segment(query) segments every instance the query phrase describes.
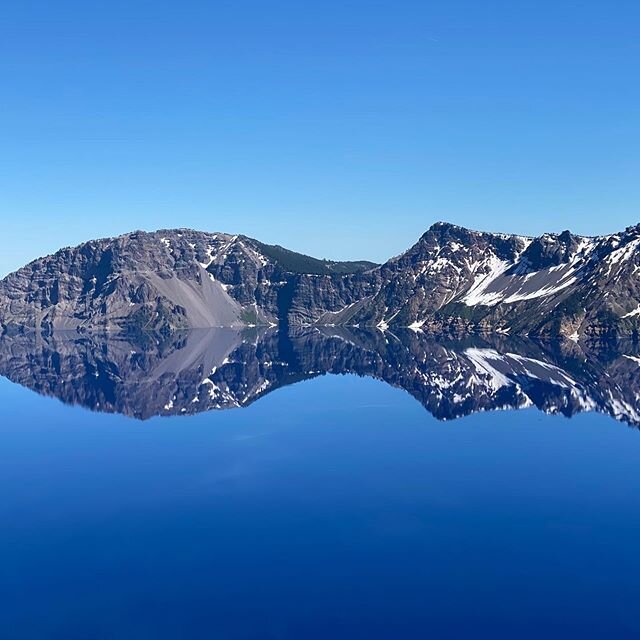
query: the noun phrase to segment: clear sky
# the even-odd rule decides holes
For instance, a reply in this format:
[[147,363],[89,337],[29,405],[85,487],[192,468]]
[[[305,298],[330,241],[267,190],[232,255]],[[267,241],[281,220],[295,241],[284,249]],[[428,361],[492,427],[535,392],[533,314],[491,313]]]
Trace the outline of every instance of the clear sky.
[[437,219],[475,228],[532,234],[569,228],[584,234],[609,233],[640,221],[640,1],[492,0],[350,1],[125,1],[93,2],[20,0],[3,4],[0,29],[0,275],[62,246],[131,230],[181,226],[242,233],[321,257],[384,259],[407,248]]

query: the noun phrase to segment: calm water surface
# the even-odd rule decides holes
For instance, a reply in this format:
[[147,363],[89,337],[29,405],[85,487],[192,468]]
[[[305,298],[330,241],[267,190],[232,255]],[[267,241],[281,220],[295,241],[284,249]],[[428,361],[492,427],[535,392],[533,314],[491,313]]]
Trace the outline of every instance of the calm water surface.
[[[149,639],[504,638],[639,638],[640,560],[640,432],[606,415],[588,411],[570,418],[547,415],[534,408],[476,412],[455,421],[439,421],[408,392],[367,376],[315,374],[312,379],[280,388],[243,408],[137,420],[117,413],[100,413],[102,397],[73,406],[0,378],[0,636],[10,639]],[[11,377],[28,376],[35,391],[44,391],[44,377],[70,374],[59,359],[21,352]],[[100,379],[81,357],[83,382]],[[486,375],[486,384],[496,386],[495,373]],[[66,401],[80,402],[76,391]]]

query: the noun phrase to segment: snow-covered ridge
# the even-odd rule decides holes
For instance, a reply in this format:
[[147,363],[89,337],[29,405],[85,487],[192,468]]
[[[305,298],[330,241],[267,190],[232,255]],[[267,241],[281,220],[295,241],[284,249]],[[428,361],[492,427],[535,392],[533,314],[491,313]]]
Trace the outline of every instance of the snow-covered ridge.
[[[578,273],[587,263],[597,243],[593,238],[581,237],[575,250],[568,261],[547,268],[532,270],[523,250],[514,260],[501,259],[492,253],[485,258],[469,265],[469,270],[474,276],[474,281],[460,300],[468,306],[482,305],[494,306],[500,303],[511,303],[554,295],[578,281]],[[525,250],[531,243],[525,244]]]

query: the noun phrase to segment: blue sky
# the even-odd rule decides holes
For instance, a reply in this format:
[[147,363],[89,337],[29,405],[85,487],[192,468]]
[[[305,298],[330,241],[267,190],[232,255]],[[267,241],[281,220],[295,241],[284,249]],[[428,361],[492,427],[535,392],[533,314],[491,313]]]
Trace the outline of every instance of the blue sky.
[[477,228],[531,234],[568,228],[584,234],[608,233],[640,221],[640,2],[503,1],[339,2],[197,1],[21,2],[5,3],[0,28],[0,250],[0,275],[64,245],[131,230],[181,226],[242,233],[321,257],[384,259],[405,249],[436,219]]

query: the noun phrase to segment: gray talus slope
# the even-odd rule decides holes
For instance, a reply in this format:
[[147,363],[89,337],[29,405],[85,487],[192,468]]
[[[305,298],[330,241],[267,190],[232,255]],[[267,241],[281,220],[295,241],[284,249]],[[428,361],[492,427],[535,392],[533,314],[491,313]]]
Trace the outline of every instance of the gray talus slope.
[[117,238],[89,242],[73,249],[65,249],[51,256],[37,260],[4,279],[0,284],[0,320],[6,325],[19,325],[45,330],[86,328],[90,329],[117,330],[131,327],[161,329],[169,327],[200,327],[241,325],[242,306],[227,293],[220,283],[212,281],[202,264],[209,259],[211,248],[222,249],[231,236],[202,234],[193,232],[147,233],[138,232]]
[[233,327],[251,324],[276,324],[286,303],[289,283],[297,274],[296,269],[307,269],[314,273],[336,273],[370,267],[372,263],[344,263],[319,260],[258,242],[243,236],[178,229],[153,232],[136,232],[117,237],[88,242],[35,261],[0,281],[0,329],[7,331],[34,329],[49,332],[56,330],[127,331],[135,330],[162,331],[191,328]]

